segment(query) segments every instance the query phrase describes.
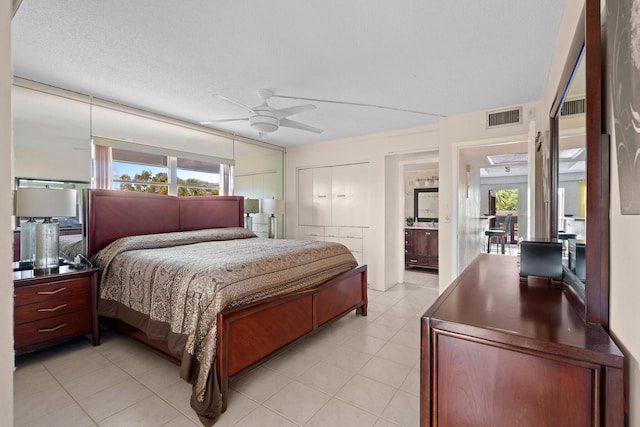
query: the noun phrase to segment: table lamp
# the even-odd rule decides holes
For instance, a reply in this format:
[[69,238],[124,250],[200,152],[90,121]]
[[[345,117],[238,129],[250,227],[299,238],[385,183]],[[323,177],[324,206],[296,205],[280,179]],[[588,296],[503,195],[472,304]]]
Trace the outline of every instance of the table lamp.
[[280,199],[271,198],[273,199],[262,199],[262,207],[261,212],[272,215],[269,218],[269,231],[268,238],[278,239],[277,224],[277,219],[274,215],[279,215],[284,213],[284,201]]
[[246,215],[245,218],[245,229],[252,231],[253,230],[252,223],[252,218],[250,214],[260,213],[259,206],[259,199],[253,199],[245,198],[244,201],[244,211]]
[[[76,215],[76,190],[64,189],[36,188],[19,188],[16,193],[16,216],[30,218],[21,230],[21,258],[29,258],[34,260],[34,269],[44,269],[57,268],[59,264],[59,225],[51,221],[51,217],[68,217]],[[36,223],[33,218],[44,218],[43,223]],[[35,228],[34,236],[31,228]],[[26,253],[22,252],[24,246]]]

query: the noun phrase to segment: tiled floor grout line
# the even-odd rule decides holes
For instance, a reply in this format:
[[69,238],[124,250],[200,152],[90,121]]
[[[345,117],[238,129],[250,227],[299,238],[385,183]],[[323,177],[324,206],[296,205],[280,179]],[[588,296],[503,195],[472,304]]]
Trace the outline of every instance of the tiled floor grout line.
[[[270,366],[268,361],[259,366],[286,380],[286,384],[260,402],[253,397],[249,388],[249,394],[230,386],[230,390],[255,405],[252,410],[240,409],[232,425],[241,425],[255,410],[268,411],[296,425],[302,426],[291,417],[306,417],[303,426],[318,416],[324,410],[324,417],[331,411],[325,409],[333,400],[370,416],[374,424],[396,425],[405,416],[398,417],[398,408],[408,404],[414,409],[417,401],[415,379],[411,379],[419,360],[414,364],[409,364],[413,355],[408,353],[419,351],[413,345],[413,335],[420,333],[419,325],[414,325],[428,305],[415,301],[414,294],[425,300],[437,297],[438,287],[437,276],[424,275],[426,284],[410,283],[421,274],[412,272],[406,283],[396,284],[385,292],[370,289],[369,310],[370,317],[343,318],[296,343],[271,359],[275,361],[282,357],[281,365]],[[184,418],[194,423],[197,418],[191,413],[185,413],[187,406],[179,404],[181,389],[168,390],[179,382],[165,386],[166,381],[152,382],[142,377],[155,367],[132,375],[144,365],[136,366],[136,358],[146,357],[146,353],[140,354],[137,347],[136,352],[128,353],[128,338],[116,334],[107,337],[107,342],[114,341],[113,348],[90,347],[92,351],[107,361],[101,369],[116,368],[122,371],[124,379],[101,390],[93,391],[86,396],[74,392],[80,399],[71,394],[80,377],[65,381],[53,372],[72,378],[60,368],[66,363],[79,363],[75,359],[82,360],[73,352],[85,350],[84,344],[41,353],[44,361],[34,359],[36,369],[42,368],[54,379],[56,385],[73,401],[68,406],[76,412],[78,407],[87,419],[98,426],[110,419],[117,420],[119,415],[146,399],[155,397],[175,411],[175,417],[162,421],[162,425]],[[96,421],[80,402],[130,380],[135,386],[150,392],[149,396],[126,405]],[[291,399],[285,393],[274,400],[275,407],[267,406],[267,402],[295,381],[294,387],[305,386],[318,396],[324,396],[326,401],[317,400],[306,412],[293,412],[278,404],[278,399]],[[378,398],[383,405],[373,411],[356,403],[362,396],[355,398],[353,386],[365,380],[371,384],[378,384],[381,393]],[[333,359],[323,349],[334,348],[352,355],[360,354],[355,364],[344,365],[339,360]],[[296,356],[299,363],[308,359],[315,361],[307,367],[298,364],[287,369],[287,357]],[[386,376],[380,368],[398,369],[398,375],[405,371],[404,378]],[[329,382],[317,381],[320,372],[325,372],[334,376]],[[317,360],[314,356],[315,349],[319,350]],[[359,382],[351,383],[356,377],[360,377]],[[327,369],[317,372],[314,380],[314,370]],[[348,365],[357,370],[345,369]],[[281,412],[276,408],[285,409],[286,413]],[[57,359],[45,359],[52,356]],[[65,363],[65,357],[71,358]],[[252,375],[252,370],[245,375]],[[366,376],[363,371],[367,367]],[[130,368],[124,369],[124,364]],[[141,377],[148,385],[142,382]]]

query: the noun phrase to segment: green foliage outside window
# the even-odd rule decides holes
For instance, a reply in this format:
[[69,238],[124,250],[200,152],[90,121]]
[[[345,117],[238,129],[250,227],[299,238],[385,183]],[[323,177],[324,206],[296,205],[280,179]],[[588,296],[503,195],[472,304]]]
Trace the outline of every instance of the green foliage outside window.
[[[149,171],[145,170],[131,178],[129,174],[122,174],[119,178],[121,190],[144,192],[168,195],[168,174],[165,172],[159,172],[154,175]],[[219,195],[219,189],[212,187],[210,183],[194,178],[183,179],[177,178],[178,188],[178,196],[185,196]]]
[[500,190],[496,191],[496,201],[495,199],[496,206],[496,210],[514,211],[518,211],[518,191],[514,189],[507,189],[505,190]]

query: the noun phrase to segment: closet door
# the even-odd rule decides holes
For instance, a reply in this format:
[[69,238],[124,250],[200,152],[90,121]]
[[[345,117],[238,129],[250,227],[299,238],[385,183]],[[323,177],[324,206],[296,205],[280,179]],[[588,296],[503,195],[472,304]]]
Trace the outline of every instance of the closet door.
[[350,165],[349,175],[351,178],[349,182],[349,187],[348,192],[351,196],[349,201],[352,214],[352,223],[345,225],[369,226],[370,198],[370,185],[371,179],[369,175],[370,171],[370,163],[363,163],[358,164]]
[[327,167],[325,168],[313,168],[313,225],[332,225],[332,168]]
[[368,175],[369,165],[365,163],[332,167],[332,224],[342,226],[368,226],[369,198]]
[[300,169],[298,172],[298,225],[313,225],[313,169]]

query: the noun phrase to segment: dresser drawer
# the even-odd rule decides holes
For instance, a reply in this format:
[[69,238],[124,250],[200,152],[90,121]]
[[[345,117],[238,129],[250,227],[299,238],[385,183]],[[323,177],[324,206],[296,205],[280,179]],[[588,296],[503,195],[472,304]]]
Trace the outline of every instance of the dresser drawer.
[[85,293],[89,294],[90,290],[90,277],[83,277],[67,280],[63,280],[42,284],[20,287],[16,287],[14,291],[14,303],[16,307],[22,305],[34,303],[52,299],[64,298],[68,296],[76,295]]
[[49,299],[31,304],[16,306],[14,310],[14,320],[15,324],[19,324],[61,315],[84,309],[90,308],[91,304],[90,292],[86,292],[81,294],[69,296],[65,298],[61,298]]
[[14,328],[14,348],[18,349],[32,345],[54,340],[68,336],[76,336],[83,332],[90,332],[92,328],[91,317],[91,311],[89,307],[87,309],[45,319],[21,324],[16,324]]

